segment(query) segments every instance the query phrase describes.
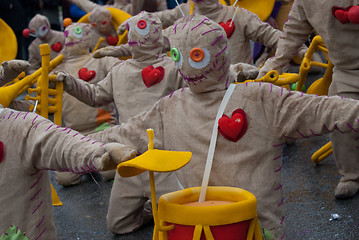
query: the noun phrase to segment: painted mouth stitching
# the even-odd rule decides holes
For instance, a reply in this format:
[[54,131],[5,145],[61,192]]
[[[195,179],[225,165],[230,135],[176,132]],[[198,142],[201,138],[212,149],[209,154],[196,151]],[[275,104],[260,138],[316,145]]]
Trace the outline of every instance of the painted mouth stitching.
[[203,74],[199,76],[197,75],[196,75],[193,77],[192,77],[188,75],[184,75],[180,70],[179,68],[179,72],[183,78],[186,82],[186,83],[190,85],[191,83],[195,85],[195,83],[199,81],[200,81],[201,83],[204,78],[206,79],[208,78],[204,75]]
[[66,46],[72,46],[78,44],[82,42],[90,40],[88,39],[90,38],[85,38],[87,39],[83,39],[75,42],[69,42],[64,45]]

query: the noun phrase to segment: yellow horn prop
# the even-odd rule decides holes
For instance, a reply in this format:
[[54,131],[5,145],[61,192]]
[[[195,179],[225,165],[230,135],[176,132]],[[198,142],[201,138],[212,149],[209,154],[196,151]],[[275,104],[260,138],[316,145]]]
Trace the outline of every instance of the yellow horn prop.
[[[42,72],[42,68],[39,68],[39,69],[30,75],[29,75],[25,77],[19,81],[11,85],[4,87],[0,87],[0,104],[4,107],[8,107],[13,100],[30,87],[34,84],[36,83],[37,79],[41,74]],[[64,56],[64,55],[60,54],[50,62],[50,70],[51,70],[59,64],[63,60]]]

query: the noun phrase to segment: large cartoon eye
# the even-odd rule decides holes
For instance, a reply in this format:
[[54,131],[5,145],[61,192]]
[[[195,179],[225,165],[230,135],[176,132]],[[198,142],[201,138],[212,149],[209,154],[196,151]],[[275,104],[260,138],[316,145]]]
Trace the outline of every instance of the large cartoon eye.
[[48,33],[48,29],[47,25],[44,25],[40,27],[38,31],[39,35],[39,36],[43,37],[44,36]]
[[73,36],[77,38],[82,38],[83,34],[83,31],[81,27],[76,27],[73,32]]
[[177,68],[181,68],[183,61],[183,59],[180,52],[177,48],[172,48],[170,52],[171,56],[171,58],[175,61],[176,65]]
[[135,27],[136,31],[140,34],[144,36],[148,34],[150,30],[150,28],[146,21],[141,19],[141,20],[138,21]]
[[201,69],[208,65],[208,64],[210,61],[210,55],[209,51],[205,48],[201,48],[195,47],[197,48],[193,48],[190,52],[189,60],[189,64],[194,68],[197,69]]

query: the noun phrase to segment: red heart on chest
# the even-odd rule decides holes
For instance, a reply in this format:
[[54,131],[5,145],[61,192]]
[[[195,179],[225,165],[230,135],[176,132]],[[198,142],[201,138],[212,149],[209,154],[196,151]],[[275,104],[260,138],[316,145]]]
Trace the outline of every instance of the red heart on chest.
[[341,9],[337,9],[334,14],[337,19],[343,24],[348,23],[349,21],[348,15],[348,11],[343,10]]
[[60,52],[62,48],[62,46],[61,42],[57,42],[57,43],[51,45],[51,49],[56,52]]
[[247,120],[245,112],[241,109],[236,109],[232,114],[231,118],[224,114],[223,115],[219,120],[218,123],[218,130],[222,136],[228,140],[235,142],[237,142],[245,133],[248,127]]
[[142,69],[142,77],[143,81],[147,88],[148,88],[157,84],[162,81],[163,77],[164,77],[165,71],[163,67],[161,66],[155,68],[151,65]]
[[350,8],[348,12],[348,17],[350,22],[355,24],[359,24],[359,6],[354,6]]
[[85,67],[81,68],[78,72],[79,78],[85,81],[89,81],[93,79],[96,75],[96,72],[93,70],[90,71],[86,68]]
[[219,25],[221,25],[224,29],[226,33],[228,39],[230,38],[235,30],[235,25],[233,21],[231,25],[231,23],[232,19],[229,19],[226,23],[222,22],[219,23]]
[[116,35],[115,37],[110,35],[106,37],[106,39],[107,43],[113,46],[114,46],[116,45],[118,41],[118,37]]
[[4,156],[4,149],[3,142],[0,141],[0,164],[3,160]]

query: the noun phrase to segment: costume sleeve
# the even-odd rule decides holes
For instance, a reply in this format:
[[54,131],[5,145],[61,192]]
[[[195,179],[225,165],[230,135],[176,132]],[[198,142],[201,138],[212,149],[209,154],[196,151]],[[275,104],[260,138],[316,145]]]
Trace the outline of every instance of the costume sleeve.
[[36,38],[30,45],[28,48],[28,54],[29,58],[28,60],[30,64],[30,66],[27,72],[29,74],[31,74],[41,67],[41,63],[42,59],[39,50],[39,46],[35,44],[36,40]]
[[118,46],[109,46],[101,48],[95,51],[93,55],[94,58],[101,58],[106,56],[117,57],[117,58],[126,57],[132,56],[131,48],[129,44],[125,43],[127,44],[122,44]]
[[106,143],[109,142],[120,142],[130,146],[137,150],[140,154],[147,150],[148,142],[148,137],[146,129],[153,128],[155,136],[154,141],[154,147],[157,149],[164,149],[163,130],[163,126],[160,106],[161,100],[160,100],[149,110],[129,119],[126,123],[110,128],[100,132],[89,135],[90,137]]
[[308,38],[313,29],[307,19],[303,8],[301,4],[301,0],[294,1],[294,3],[288,17],[288,21],[284,24],[283,32],[281,35],[277,45],[277,49],[274,57],[268,60],[262,68],[258,77],[265,75],[268,71],[272,70],[276,70],[280,73],[282,72],[282,68],[298,53],[300,47]]
[[19,112],[9,109],[5,109],[0,114],[2,118],[0,122],[2,134],[7,134],[9,136],[4,144],[9,144],[13,146],[13,151],[19,151],[22,158],[22,162],[23,166],[33,169],[46,169],[60,171],[66,171],[80,173],[106,170],[115,168],[118,163],[131,158],[135,156],[135,151],[131,148],[124,145],[111,143],[109,144],[104,144],[84,136],[69,128],[62,128],[51,122],[51,121],[31,112]]
[[244,26],[244,31],[248,39],[258,42],[268,47],[272,48],[276,47],[279,38],[281,34],[281,31],[272,27],[270,24],[261,21],[258,16],[251,12],[245,9],[241,8],[238,11],[237,15],[241,26]]
[[[182,9],[183,11],[186,7],[187,9],[187,4],[180,4],[180,5],[175,7],[175,8],[157,12],[153,13],[156,16],[160,19],[163,25],[163,27],[168,27],[174,24],[175,21],[183,17],[181,10]],[[180,6],[182,8],[180,9]]]
[[90,12],[99,5],[89,0],[70,0],[68,1],[74,4],[84,11],[88,13],[89,12]]
[[[327,96],[318,96],[295,91],[289,91],[285,88],[281,88],[271,84],[264,84],[262,83],[260,87],[263,94],[260,98],[264,105],[265,119],[269,122],[269,126],[273,126],[273,134],[277,134],[284,139],[293,139],[304,138],[323,135],[336,131],[343,133],[359,130],[359,102],[352,99],[342,98],[338,96],[329,97]],[[252,94],[259,90],[257,82],[252,90]]]
[[114,78],[114,71],[110,71],[110,72],[104,79],[99,82],[95,84],[91,84],[79,79],[77,79],[73,76],[64,72],[58,73],[57,77],[58,79],[61,74],[62,80],[64,83],[64,90],[71,95],[88,105],[94,107],[98,107],[106,105],[113,102],[113,89],[112,80],[117,78]]

